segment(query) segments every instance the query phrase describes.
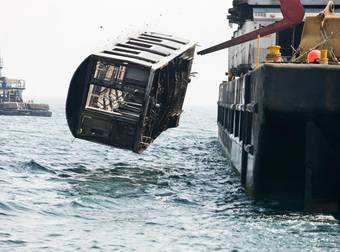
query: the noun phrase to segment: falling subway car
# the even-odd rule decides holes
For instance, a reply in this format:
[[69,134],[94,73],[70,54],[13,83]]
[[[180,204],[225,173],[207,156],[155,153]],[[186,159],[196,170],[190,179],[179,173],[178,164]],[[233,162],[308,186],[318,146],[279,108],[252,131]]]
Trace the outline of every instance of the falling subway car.
[[181,113],[188,83],[190,82],[190,73],[196,44],[186,40],[167,35],[155,33],[143,33],[124,42],[115,44],[112,50],[107,50],[91,55],[84,60],[75,72],[70,84],[66,105],[67,122],[74,137],[119,148],[128,149],[138,153],[146,149],[161,132],[169,128],[177,127]]

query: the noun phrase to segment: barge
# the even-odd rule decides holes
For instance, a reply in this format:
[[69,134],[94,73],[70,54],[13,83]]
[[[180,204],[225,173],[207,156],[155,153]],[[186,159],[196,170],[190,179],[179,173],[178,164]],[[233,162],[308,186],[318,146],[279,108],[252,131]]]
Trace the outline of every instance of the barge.
[[178,125],[187,88],[190,78],[191,69],[195,48],[195,43],[169,35],[154,33],[143,33],[116,44],[112,48],[91,55],[84,60],[76,71],[71,81],[66,102],[66,113],[68,125],[74,137],[89,141],[129,150],[138,153],[143,151],[164,131],[169,128],[177,127]]
[[26,102],[23,101],[23,92],[26,87],[24,80],[17,79],[13,79],[2,76],[1,72],[2,68],[2,61],[0,58],[0,115],[13,116],[34,116],[51,117],[52,113],[49,109],[49,105],[45,104],[39,104],[32,101]]
[[[340,1],[329,2],[325,10],[325,2],[320,0],[302,0],[302,6],[299,0],[284,1],[266,0],[261,1],[247,0],[234,0],[228,16],[229,23],[239,25],[232,39],[198,53],[203,54],[229,48],[228,65],[228,81],[223,81],[219,89],[218,112],[218,133],[221,144],[241,178],[241,182],[248,193],[256,199],[275,200],[285,207],[291,207],[307,211],[338,214],[340,210],[340,74],[340,37],[340,16],[335,14],[335,8]],[[323,58],[313,64],[307,64],[307,56],[314,50],[320,50]]]

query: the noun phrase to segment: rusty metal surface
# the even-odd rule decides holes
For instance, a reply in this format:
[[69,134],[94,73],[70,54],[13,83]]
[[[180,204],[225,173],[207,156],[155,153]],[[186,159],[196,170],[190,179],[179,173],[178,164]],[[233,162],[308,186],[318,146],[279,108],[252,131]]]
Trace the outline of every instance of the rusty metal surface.
[[340,15],[334,13],[334,9],[332,7],[332,2],[330,2],[325,9],[325,10],[318,15],[306,17],[300,45],[300,54],[305,55],[312,49],[326,49],[330,52],[331,56],[335,56],[337,59],[331,57],[331,61],[337,61],[340,57]]

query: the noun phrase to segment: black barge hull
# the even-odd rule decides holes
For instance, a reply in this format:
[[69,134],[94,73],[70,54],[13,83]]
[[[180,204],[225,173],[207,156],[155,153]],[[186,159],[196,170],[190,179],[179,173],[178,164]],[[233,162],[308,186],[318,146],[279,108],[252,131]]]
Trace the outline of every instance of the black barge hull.
[[27,110],[0,110],[0,115],[13,116],[31,116],[46,117],[50,117],[52,116],[52,112],[50,111],[45,111]]
[[218,111],[219,139],[241,177],[241,181],[248,193],[258,199],[268,199],[277,200],[286,205],[297,207],[308,211],[321,212],[339,213],[340,203],[340,72],[339,66],[317,65],[265,64],[259,68],[235,80],[221,84]]
[[45,104],[30,103],[18,102],[0,102],[0,115],[11,116],[32,116],[47,117],[51,117],[52,113],[49,109],[49,105]]

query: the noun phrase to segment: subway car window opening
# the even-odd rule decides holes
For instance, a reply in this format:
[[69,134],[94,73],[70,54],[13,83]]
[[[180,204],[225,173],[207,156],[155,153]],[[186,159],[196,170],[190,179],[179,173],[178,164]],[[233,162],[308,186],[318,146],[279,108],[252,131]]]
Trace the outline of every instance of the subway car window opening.
[[126,71],[126,66],[111,64],[113,63],[107,63],[100,61],[98,61],[96,67],[94,78],[99,80],[121,84],[123,82]]
[[127,94],[127,93],[117,89],[109,88],[102,86],[91,84],[89,89],[87,102],[86,105],[86,109],[93,109],[109,113],[118,112],[120,107],[122,107],[125,103],[126,105],[125,98]]

